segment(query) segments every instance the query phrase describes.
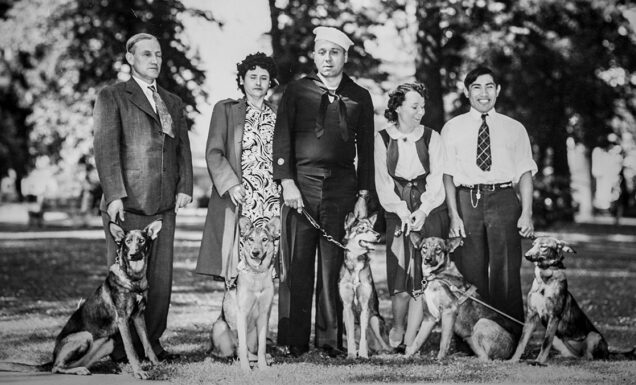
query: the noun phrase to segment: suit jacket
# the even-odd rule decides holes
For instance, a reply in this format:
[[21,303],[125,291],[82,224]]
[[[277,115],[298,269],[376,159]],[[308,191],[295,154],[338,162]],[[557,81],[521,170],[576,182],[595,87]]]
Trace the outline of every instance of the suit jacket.
[[[206,146],[206,162],[213,185],[196,269],[197,273],[216,276],[220,278],[230,278],[234,273],[237,256],[232,254],[236,251],[234,240],[236,236],[236,207],[231,201],[227,192],[230,188],[241,183],[242,177],[241,163],[243,132],[245,121],[247,102],[245,98],[239,100],[227,99],[220,101],[214,106]],[[276,111],[274,106],[266,102],[269,107]]]
[[176,193],[184,193],[192,196],[193,186],[193,177],[191,153],[183,103],[179,97],[158,86],[158,92],[165,104],[173,120],[175,139],[163,134],[158,114],[154,111],[139,85],[131,77],[129,81],[108,86],[99,92],[94,109],[94,145],[96,165],[104,193],[100,209],[105,210],[108,204],[116,199],[122,199],[125,210],[144,215],[154,215],[174,208]]

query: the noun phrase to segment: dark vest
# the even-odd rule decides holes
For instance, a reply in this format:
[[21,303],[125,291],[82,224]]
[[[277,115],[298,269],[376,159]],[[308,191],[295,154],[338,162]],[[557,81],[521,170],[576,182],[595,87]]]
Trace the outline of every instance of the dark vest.
[[416,149],[419,160],[424,169],[424,173],[410,180],[405,179],[395,175],[395,171],[399,157],[397,140],[390,137],[386,130],[378,131],[387,149],[386,164],[389,175],[394,179],[394,190],[399,197],[407,203],[407,207],[411,212],[417,209],[421,205],[420,196],[426,189],[426,178],[429,173],[430,166],[428,149],[432,133],[432,129],[428,127],[424,127],[423,135],[415,142]]

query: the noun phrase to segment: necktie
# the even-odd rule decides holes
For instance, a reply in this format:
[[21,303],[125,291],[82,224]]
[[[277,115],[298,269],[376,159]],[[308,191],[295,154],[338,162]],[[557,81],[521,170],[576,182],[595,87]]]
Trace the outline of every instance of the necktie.
[[148,87],[152,92],[153,99],[155,103],[158,115],[159,115],[163,133],[173,138],[175,137],[172,118],[165,104],[158,93],[154,85]]
[[482,114],[482,123],[480,127],[478,135],[477,148],[477,152],[476,163],[479,168],[484,171],[490,171],[492,162],[490,144],[489,127],[486,121],[487,114]]

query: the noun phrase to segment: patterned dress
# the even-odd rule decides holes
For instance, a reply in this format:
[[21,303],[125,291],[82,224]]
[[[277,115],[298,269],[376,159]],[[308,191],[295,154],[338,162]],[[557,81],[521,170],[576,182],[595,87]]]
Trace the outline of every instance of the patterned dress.
[[242,206],[241,215],[248,217],[255,226],[265,225],[273,216],[280,215],[279,186],[273,181],[272,164],[272,143],[276,114],[266,104],[262,111],[255,108],[248,104],[246,113],[242,144],[241,166],[242,170],[242,185],[246,192],[246,199]]

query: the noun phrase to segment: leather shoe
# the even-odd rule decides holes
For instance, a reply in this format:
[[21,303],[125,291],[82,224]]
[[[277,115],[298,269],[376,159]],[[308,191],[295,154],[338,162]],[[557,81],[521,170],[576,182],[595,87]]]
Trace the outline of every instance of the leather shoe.
[[182,357],[178,354],[174,353],[170,353],[164,350],[157,354],[158,361],[162,361],[167,362],[172,362],[180,359]]
[[298,346],[294,345],[290,345],[292,346],[289,346],[289,356],[296,358],[301,356],[305,353],[308,352],[309,348],[307,347]]
[[347,354],[342,350],[329,345],[323,345],[321,348],[322,352],[331,358],[344,358]]

